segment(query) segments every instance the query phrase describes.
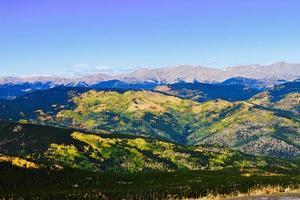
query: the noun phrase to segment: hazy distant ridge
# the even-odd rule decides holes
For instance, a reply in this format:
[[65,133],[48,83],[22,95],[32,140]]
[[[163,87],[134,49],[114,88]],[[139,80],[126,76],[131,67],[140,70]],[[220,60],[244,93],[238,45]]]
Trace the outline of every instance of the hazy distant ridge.
[[175,83],[179,81],[191,82],[195,81],[204,82],[222,82],[233,77],[240,77],[263,80],[282,80],[291,81],[300,78],[300,64],[293,64],[285,62],[278,62],[268,65],[249,65],[233,67],[230,67],[222,69],[209,68],[201,66],[189,65],[182,65],[171,67],[148,69],[139,69],[131,73],[118,75],[117,76],[100,73],[81,77],[79,78],[68,78],[57,76],[44,76],[22,77],[0,77],[0,84],[6,84],[10,83],[14,84],[28,82],[51,82],[58,85],[78,85],[76,84],[85,85],[83,84],[90,85],[109,80],[118,80],[130,83],[148,82],[165,83]]

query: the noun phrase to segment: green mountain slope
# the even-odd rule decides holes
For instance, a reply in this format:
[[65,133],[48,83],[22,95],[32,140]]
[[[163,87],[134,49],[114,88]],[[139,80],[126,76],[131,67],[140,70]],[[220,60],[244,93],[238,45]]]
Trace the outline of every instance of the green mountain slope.
[[10,162],[14,165],[29,168],[52,168],[57,169],[68,168],[72,168],[96,171],[130,172],[149,171],[199,170],[236,169],[254,173],[277,172],[297,169],[297,165],[290,162],[286,162],[281,160],[250,156],[236,151],[223,148],[208,148],[197,146],[185,146],[156,140],[118,135],[113,135],[86,133],[70,130],[48,127],[31,125],[0,122],[0,162]]
[[299,156],[300,152],[299,150],[300,134],[300,124],[298,120],[290,118],[283,117],[274,112],[269,109],[265,109],[249,103],[241,103],[240,108],[230,115],[215,123],[206,128],[207,134],[205,137],[195,134],[191,134],[189,137],[193,144],[201,144],[225,146],[239,149],[246,153],[258,155],[266,155],[276,157],[290,158],[292,157]]
[[276,86],[274,88],[256,95],[247,101],[240,104],[242,104],[241,108],[231,115],[226,117],[210,127],[207,127],[207,131],[211,134],[206,138],[202,138],[195,135],[191,135],[191,139],[194,141],[199,141],[195,144],[203,144],[227,146],[240,149],[244,152],[252,154],[266,155],[286,158],[299,156],[300,152],[300,117],[299,113],[300,99],[300,85],[297,81]]
[[[146,91],[81,91],[70,95],[68,90],[62,92],[62,101],[55,96],[55,90],[47,100],[47,91],[41,96],[48,101],[43,108],[43,101],[38,101],[37,106],[32,106],[40,95],[24,100],[24,107],[21,99],[16,107],[14,101],[1,105],[0,117],[7,120],[6,115],[17,115],[14,120],[22,119],[34,123],[63,127],[102,133],[131,135],[159,139],[183,144],[217,146],[234,148],[249,154],[286,158],[294,158],[300,155],[299,83],[295,82],[277,86],[273,89],[256,95],[247,101],[231,102],[220,100],[207,101],[201,103],[156,92]],[[52,100],[54,94],[56,101]]]
[[112,92],[100,92],[90,91],[80,96],[73,99],[75,105],[75,109],[69,110],[64,110],[58,113],[54,121],[68,127],[73,127],[96,131],[104,131],[108,133],[114,133],[134,135],[163,139],[180,143],[214,145],[235,148],[251,154],[287,158],[297,157],[300,153],[299,147],[300,143],[300,124],[297,118],[294,118],[281,110],[275,110],[270,107],[258,105],[251,100],[248,102],[239,102],[233,103],[220,100],[211,101],[200,103],[158,93],[146,91],[130,91],[122,93]]
[[292,117],[295,118],[300,119],[300,83],[298,82],[291,82],[293,83],[288,83],[277,86],[272,89],[273,90],[266,91],[257,95],[256,95],[249,100],[249,102],[266,107],[273,109],[281,110],[282,112],[284,111]]
[[163,139],[184,144],[188,136],[193,132],[197,132],[200,128],[220,119],[224,115],[231,110],[234,104],[224,101],[217,100],[201,104],[189,100],[185,100],[178,98],[148,91],[128,91],[123,93],[113,92],[102,92],[90,91],[78,97],[73,98],[75,105],[75,109],[68,110],[64,110],[58,113],[54,122],[62,124],[68,127],[73,127],[96,131],[105,131],[110,133],[114,133],[134,135]]

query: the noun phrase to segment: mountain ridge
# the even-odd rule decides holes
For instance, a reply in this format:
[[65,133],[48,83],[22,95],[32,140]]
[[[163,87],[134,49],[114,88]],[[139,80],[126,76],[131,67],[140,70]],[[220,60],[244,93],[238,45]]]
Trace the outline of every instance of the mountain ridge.
[[174,84],[182,82],[191,83],[197,82],[213,84],[240,86],[261,90],[290,81],[299,80],[300,78],[300,64],[292,64],[284,62],[279,62],[268,65],[249,65],[225,68],[223,69],[210,68],[197,65],[180,65],[171,67],[157,68],[147,68],[139,69],[130,73],[115,75],[111,75],[100,73],[79,77],[47,76],[12,77],[0,77],[0,99],[12,99],[30,92],[38,90],[48,89],[61,86],[70,87],[97,88],[141,89],[154,89],[156,86]]
[[115,79],[129,83],[151,82],[158,83],[174,83],[180,81],[191,82],[195,81],[215,83],[216,82],[221,82],[234,77],[239,77],[263,80],[282,80],[291,81],[300,78],[300,64],[295,64],[284,62],[277,62],[267,65],[260,65],[256,64],[252,65],[246,65],[231,67],[227,67],[222,69],[216,68],[211,68],[198,65],[181,65],[159,68],[145,68],[136,70],[126,74],[112,75],[101,73],[79,77],[69,78],[61,76],[41,76],[19,77],[7,76],[9,77],[0,77],[0,84],[11,83],[15,84],[29,82],[29,83],[40,82],[52,82],[55,84],[67,84],[80,82],[84,82],[90,85],[98,83],[102,81],[106,81]]

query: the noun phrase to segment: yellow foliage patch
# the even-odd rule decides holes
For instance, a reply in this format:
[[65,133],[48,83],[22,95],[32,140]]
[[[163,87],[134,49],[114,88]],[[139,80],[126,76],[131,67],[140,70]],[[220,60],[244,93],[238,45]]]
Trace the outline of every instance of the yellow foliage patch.
[[0,162],[9,162],[14,166],[25,168],[31,168],[35,169],[39,168],[39,165],[34,163],[18,157],[8,156],[0,154]]
[[88,144],[92,146],[96,146],[98,144],[96,143],[101,143],[101,146],[106,147],[111,147],[111,145],[116,144],[116,142],[122,141],[120,139],[114,138],[115,139],[107,138],[103,138],[99,136],[90,134],[86,134],[78,132],[73,132],[71,136],[75,139],[79,140]]
[[139,138],[135,138],[137,139],[129,139],[128,142],[129,145],[137,147],[140,149],[144,150],[148,150],[150,148],[148,147],[147,146],[147,141],[146,143],[145,139]]

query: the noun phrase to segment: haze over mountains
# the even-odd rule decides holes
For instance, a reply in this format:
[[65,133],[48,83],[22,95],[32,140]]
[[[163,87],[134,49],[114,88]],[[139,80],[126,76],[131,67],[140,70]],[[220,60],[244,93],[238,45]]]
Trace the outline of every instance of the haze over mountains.
[[234,77],[240,77],[263,80],[271,82],[280,80],[291,81],[300,78],[300,64],[293,64],[285,62],[277,62],[269,65],[249,65],[234,67],[230,67],[222,69],[211,68],[195,65],[180,65],[172,67],[149,69],[139,69],[131,73],[116,75],[111,75],[100,73],[81,77],[69,78],[58,76],[9,77],[0,77],[0,84],[16,84],[30,82],[28,83],[40,82],[44,83],[49,82],[53,85],[68,85],[72,86],[81,85],[79,86],[88,85],[92,85],[104,81],[113,80],[117,80],[129,83],[154,82],[159,84],[164,83],[168,84],[175,83],[179,81],[190,82],[196,81],[213,83],[217,82],[221,82]]

